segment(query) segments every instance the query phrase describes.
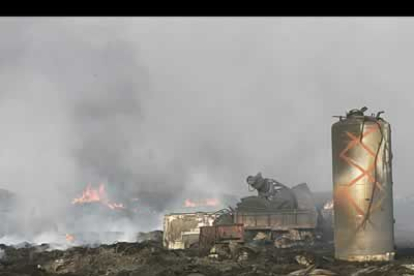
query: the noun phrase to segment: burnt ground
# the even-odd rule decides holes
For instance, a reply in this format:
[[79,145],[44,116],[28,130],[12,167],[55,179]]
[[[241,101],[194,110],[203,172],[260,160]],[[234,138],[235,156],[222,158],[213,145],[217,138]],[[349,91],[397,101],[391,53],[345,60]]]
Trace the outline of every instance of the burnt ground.
[[333,260],[333,248],[328,245],[322,245],[305,248],[278,249],[272,246],[258,247],[235,247],[230,252],[227,247],[218,247],[216,258],[209,256],[200,256],[198,249],[194,249],[170,251],[163,248],[159,242],[151,241],[146,241],[141,243],[119,243],[111,245],[102,245],[95,247],[73,247],[66,250],[51,250],[49,245],[29,246],[18,248],[0,245],[0,275],[15,276],[32,275],[91,276],[97,275],[122,276],[159,276],[163,275],[168,276],[182,275],[197,276],[221,275],[225,276],[236,275],[250,276],[269,275],[357,275],[414,275],[414,249],[399,249],[396,261],[389,263],[363,263],[357,264],[338,261]]

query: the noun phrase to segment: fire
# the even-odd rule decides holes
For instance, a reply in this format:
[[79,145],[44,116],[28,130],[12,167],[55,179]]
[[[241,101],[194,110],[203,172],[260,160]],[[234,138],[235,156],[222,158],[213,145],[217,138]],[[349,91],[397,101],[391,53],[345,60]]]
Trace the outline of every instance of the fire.
[[103,184],[100,184],[98,190],[92,188],[90,184],[88,184],[86,188],[83,192],[82,196],[78,198],[75,198],[72,202],[73,204],[82,203],[98,202],[102,200],[101,199],[105,197],[105,190]]
[[206,205],[209,206],[215,206],[219,205],[219,201],[216,199],[206,199]]
[[71,242],[73,242],[75,238],[74,237],[73,235],[67,234],[66,234],[65,238],[66,236],[66,241]]
[[104,185],[102,184],[99,185],[98,189],[93,189],[89,183],[83,192],[82,195],[83,196],[73,199],[72,204],[80,204],[96,202],[102,203],[108,207],[113,210],[116,209],[125,209],[124,205],[121,203],[114,203],[109,201],[106,194]]
[[219,201],[216,199],[207,199],[195,202],[190,199],[186,199],[185,202],[185,207],[195,207],[212,206],[217,206],[219,205]]

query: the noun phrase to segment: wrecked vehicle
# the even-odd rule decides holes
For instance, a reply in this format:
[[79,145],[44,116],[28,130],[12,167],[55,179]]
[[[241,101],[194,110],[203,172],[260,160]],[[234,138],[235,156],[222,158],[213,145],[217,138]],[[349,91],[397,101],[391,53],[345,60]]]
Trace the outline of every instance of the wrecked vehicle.
[[305,183],[300,184],[290,188],[272,179],[265,178],[259,173],[255,176],[248,176],[247,181],[249,186],[258,192],[257,196],[243,197],[234,210],[219,217],[215,222],[216,225],[223,225],[227,224],[231,221],[236,224],[242,224],[244,228],[244,239],[246,242],[258,240],[273,242],[276,247],[284,247],[288,244],[293,244],[293,241],[309,240],[310,241],[314,239],[315,231],[318,225],[318,213],[311,192]]
[[307,185],[303,183],[290,188],[272,179],[263,178],[260,172],[255,176],[249,176],[246,181],[251,189],[257,191],[258,195],[245,197],[240,200],[234,209],[230,207],[213,213],[186,213],[165,215],[164,224],[164,246],[171,249],[181,249],[197,245],[205,252],[215,244],[235,242],[242,243],[272,243],[277,247],[284,248],[314,242],[320,217],[311,193]]

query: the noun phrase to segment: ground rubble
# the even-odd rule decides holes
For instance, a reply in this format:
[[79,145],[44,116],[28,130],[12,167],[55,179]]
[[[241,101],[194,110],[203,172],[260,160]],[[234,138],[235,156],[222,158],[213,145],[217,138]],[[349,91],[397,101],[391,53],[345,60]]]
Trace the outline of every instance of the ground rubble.
[[176,276],[180,275],[189,276],[203,276],[218,275],[229,276],[233,275],[252,276],[278,276],[284,275],[299,276],[310,275],[331,276],[335,275],[360,276],[369,275],[373,276],[414,275],[414,252],[404,251],[393,263],[351,263],[334,261],[332,245],[301,248],[278,248],[274,246],[230,245],[218,245],[207,254],[201,255],[197,248],[170,251],[165,249],[159,241],[148,240],[138,243],[120,243],[109,245],[74,247],[64,250],[54,250],[50,245],[26,246],[15,247],[0,245],[0,275],[19,276],[27,275],[42,276],[93,276],[97,275],[118,276]]

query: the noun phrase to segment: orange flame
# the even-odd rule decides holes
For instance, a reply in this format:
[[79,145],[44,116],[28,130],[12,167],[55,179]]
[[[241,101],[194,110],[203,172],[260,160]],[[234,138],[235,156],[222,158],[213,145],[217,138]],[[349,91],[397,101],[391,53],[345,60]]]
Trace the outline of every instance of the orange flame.
[[73,235],[67,234],[66,233],[65,239],[66,237],[66,241],[71,242],[73,242],[75,238],[74,237]]
[[83,192],[81,197],[77,198],[75,198],[72,202],[73,204],[82,203],[97,202],[101,201],[101,199],[105,197],[105,190],[103,184],[100,184],[98,190],[92,188],[90,184],[88,184],[86,188]]
[[219,205],[219,201],[216,199],[207,199],[196,202],[191,200],[192,199],[186,199],[185,202],[185,207],[195,207],[212,206],[217,206]]
[[107,198],[104,185],[102,184],[99,185],[98,189],[93,189],[89,183],[83,192],[82,195],[83,196],[73,199],[72,204],[81,204],[86,203],[99,202],[105,205],[111,209],[113,210],[116,209],[125,209],[125,208],[122,203],[115,203],[109,202],[108,198]]

